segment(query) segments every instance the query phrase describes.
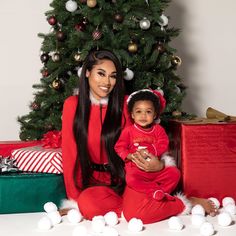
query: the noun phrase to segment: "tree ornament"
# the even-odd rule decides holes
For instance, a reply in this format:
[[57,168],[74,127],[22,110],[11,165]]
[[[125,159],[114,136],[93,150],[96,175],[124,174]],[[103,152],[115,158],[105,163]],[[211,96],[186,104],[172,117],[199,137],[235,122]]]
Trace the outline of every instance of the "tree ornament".
[[122,23],[124,19],[123,15],[122,15],[119,13],[118,13],[114,15],[114,20],[118,23]]
[[161,30],[163,30],[165,26],[169,25],[168,24],[168,20],[167,15],[166,17],[163,13],[160,17],[160,21],[159,19],[158,23],[161,27]]
[[87,0],[81,0],[79,1],[83,4],[87,3]]
[[85,23],[83,22],[79,22],[81,23],[77,23],[75,26],[75,29],[78,31],[85,31],[86,27]]
[[97,29],[94,31],[93,30],[92,36],[94,40],[99,40],[102,36],[102,32]]
[[149,29],[151,24],[149,20],[145,17],[140,21],[140,23],[139,24],[141,29],[144,30],[145,30]]
[[59,53],[57,52],[55,52],[52,56],[52,60],[55,62],[59,62],[61,59],[61,57]]
[[46,68],[44,68],[41,72],[43,77],[48,77],[49,73],[48,69]]
[[176,66],[180,66],[182,63],[182,61],[180,57],[178,56],[172,56],[171,60],[171,64],[176,67]]
[[81,53],[79,52],[77,52],[74,56],[75,61],[80,62],[81,60]]
[[82,68],[83,67],[78,67],[77,74],[79,78],[81,76]]
[[52,83],[51,85],[53,89],[54,88],[55,90],[59,90],[60,89],[62,85],[61,80],[57,79],[55,79]]
[[56,36],[58,41],[64,42],[62,41],[64,41],[66,37],[65,33],[60,30],[60,31],[57,32]]
[[177,110],[176,110],[172,112],[172,116],[177,117],[181,117],[182,116],[182,112]]
[[57,24],[57,20],[55,16],[50,16],[47,20],[49,24],[53,26]]
[[126,70],[124,72],[124,79],[128,81],[132,80],[134,76],[134,72],[128,68],[126,68]]
[[76,11],[78,6],[76,1],[70,0],[66,2],[65,7],[67,11],[72,12]]
[[47,53],[43,53],[40,57],[42,63],[47,63],[49,59],[49,54]]
[[138,47],[136,43],[132,42],[130,43],[129,43],[128,47],[128,51],[132,53],[136,53],[138,49]]
[[40,106],[38,103],[34,102],[32,102],[30,106],[32,110],[35,110],[33,111],[39,110]]
[[87,6],[91,8],[94,8],[97,4],[97,0],[87,0]]
[[165,48],[163,44],[164,43],[158,42],[156,46],[156,49],[160,52],[158,53],[163,53],[165,50]]

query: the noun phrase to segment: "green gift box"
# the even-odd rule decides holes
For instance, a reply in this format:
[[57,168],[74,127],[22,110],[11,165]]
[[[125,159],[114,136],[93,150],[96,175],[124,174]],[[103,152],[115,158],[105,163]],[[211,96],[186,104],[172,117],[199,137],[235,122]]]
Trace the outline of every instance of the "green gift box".
[[64,184],[63,175],[61,174],[34,173],[26,172],[12,173],[8,173],[0,174],[0,214],[13,213],[39,212],[44,211],[43,207],[46,202],[54,202],[58,206],[60,205],[61,201],[66,198],[66,194]]

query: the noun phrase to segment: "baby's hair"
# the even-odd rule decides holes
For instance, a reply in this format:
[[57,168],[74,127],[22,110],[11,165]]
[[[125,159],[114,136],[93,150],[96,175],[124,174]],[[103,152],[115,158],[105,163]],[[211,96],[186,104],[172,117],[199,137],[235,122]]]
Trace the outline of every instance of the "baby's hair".
[[158,96],[151,91],[149,90],[139,90],[141,91],[134,92],[134,93],[130,95],[128,102],[128,109],[129,113],[131,113],[136,102],[139,101],[151,101],[153,104],[155,111],[158,117],[160,113],[160,101]]

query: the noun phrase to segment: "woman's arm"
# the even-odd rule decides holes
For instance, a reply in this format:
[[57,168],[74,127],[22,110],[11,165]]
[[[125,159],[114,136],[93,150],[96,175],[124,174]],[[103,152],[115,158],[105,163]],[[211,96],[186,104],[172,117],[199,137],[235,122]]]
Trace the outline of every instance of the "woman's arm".
[[[79,190],[76,188],[74,180],[74,175],[73,171],[74,171],[75,164],[77,153],[76,143],[75,142],[73,132],[73,124],[77,103],[77,99],[76,95],[71,97],[67,98],[64,103],[62,118],[62,157],[63,169],[64,181],[67,194],[67,198],[76,200],[78,198],[79,194]],[[80,180],[81,182],[81,178],[77,178],[78,183],[76,183],[80,186],[81,185]]]

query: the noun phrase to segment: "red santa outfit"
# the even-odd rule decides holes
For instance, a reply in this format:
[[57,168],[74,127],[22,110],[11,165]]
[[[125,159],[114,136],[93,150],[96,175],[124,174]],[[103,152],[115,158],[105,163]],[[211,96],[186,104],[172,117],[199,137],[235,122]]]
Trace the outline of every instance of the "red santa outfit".
[[131,161],[127,161],[126,158],[130,153],[135,153],[139,147],[144,147],[151,153],[155,156],[159,157],[168,150],[169,139],[164,129],[158,124],[154,124],[148,129],[144,129],[137,124],[133,124],[123,130],[115,146],[115,149],[118,155],[125,161],[126,177],[126,182],[129,187],[137,191],[141,192],[146,193],[154,198],[161,201],[164,197],[168,197],[169,199],[173,199],[173,197],[169,195],[176,187],[179,181],[180,177],[180,173],[178,169],[174,166],[168,166],[162,170],[158,172],[146,172],[138,168],[135,163]]
[[[74,170],[77,154],[77,150],[73,132],[73,122],[78,100],[77,96],[68,97],[64,103],[62,121],[62,151],[64,178],[67,196],[70,200],[76,201],[81,212],[85,218],[90,219],[97,215],[103,215],[110,211],[115,211],[120,217],[122,209],[127,220],[133,217],[137,217],[143,220],[144,223],[150,223],[159,221],[173,215],[176,215],[187,209],[183,201],[176,197],[174,201],[170,201],[166,200],[159,202],[154,199],[150,199],[147,195],[133,190],[129,188],[126,188],[124,196],[120,196],[110,188],[105,186],[93,186],[81,191],[76,188],[75,181],[80,188],[82,185],[81,170],[78,171],[78,175],[74,178]],[[107,155],[105,151],[100,150],[100,146],[101,126],[100,117],[102,117],[102,123],[106,113],[107,105],[100,106],[92,102],[91,106],[88,133],[88,148],[91,157],[91,161],[98,164],[106,164],[108,161]],[[110,184],[110,172],[105,172],[93,171],[93,177],[97,183]],[[126,125],[130,124],[126,105],[126,101],[123,113],[126,121]],[[134,207],[133,202],[134,201],[140,205]]]

